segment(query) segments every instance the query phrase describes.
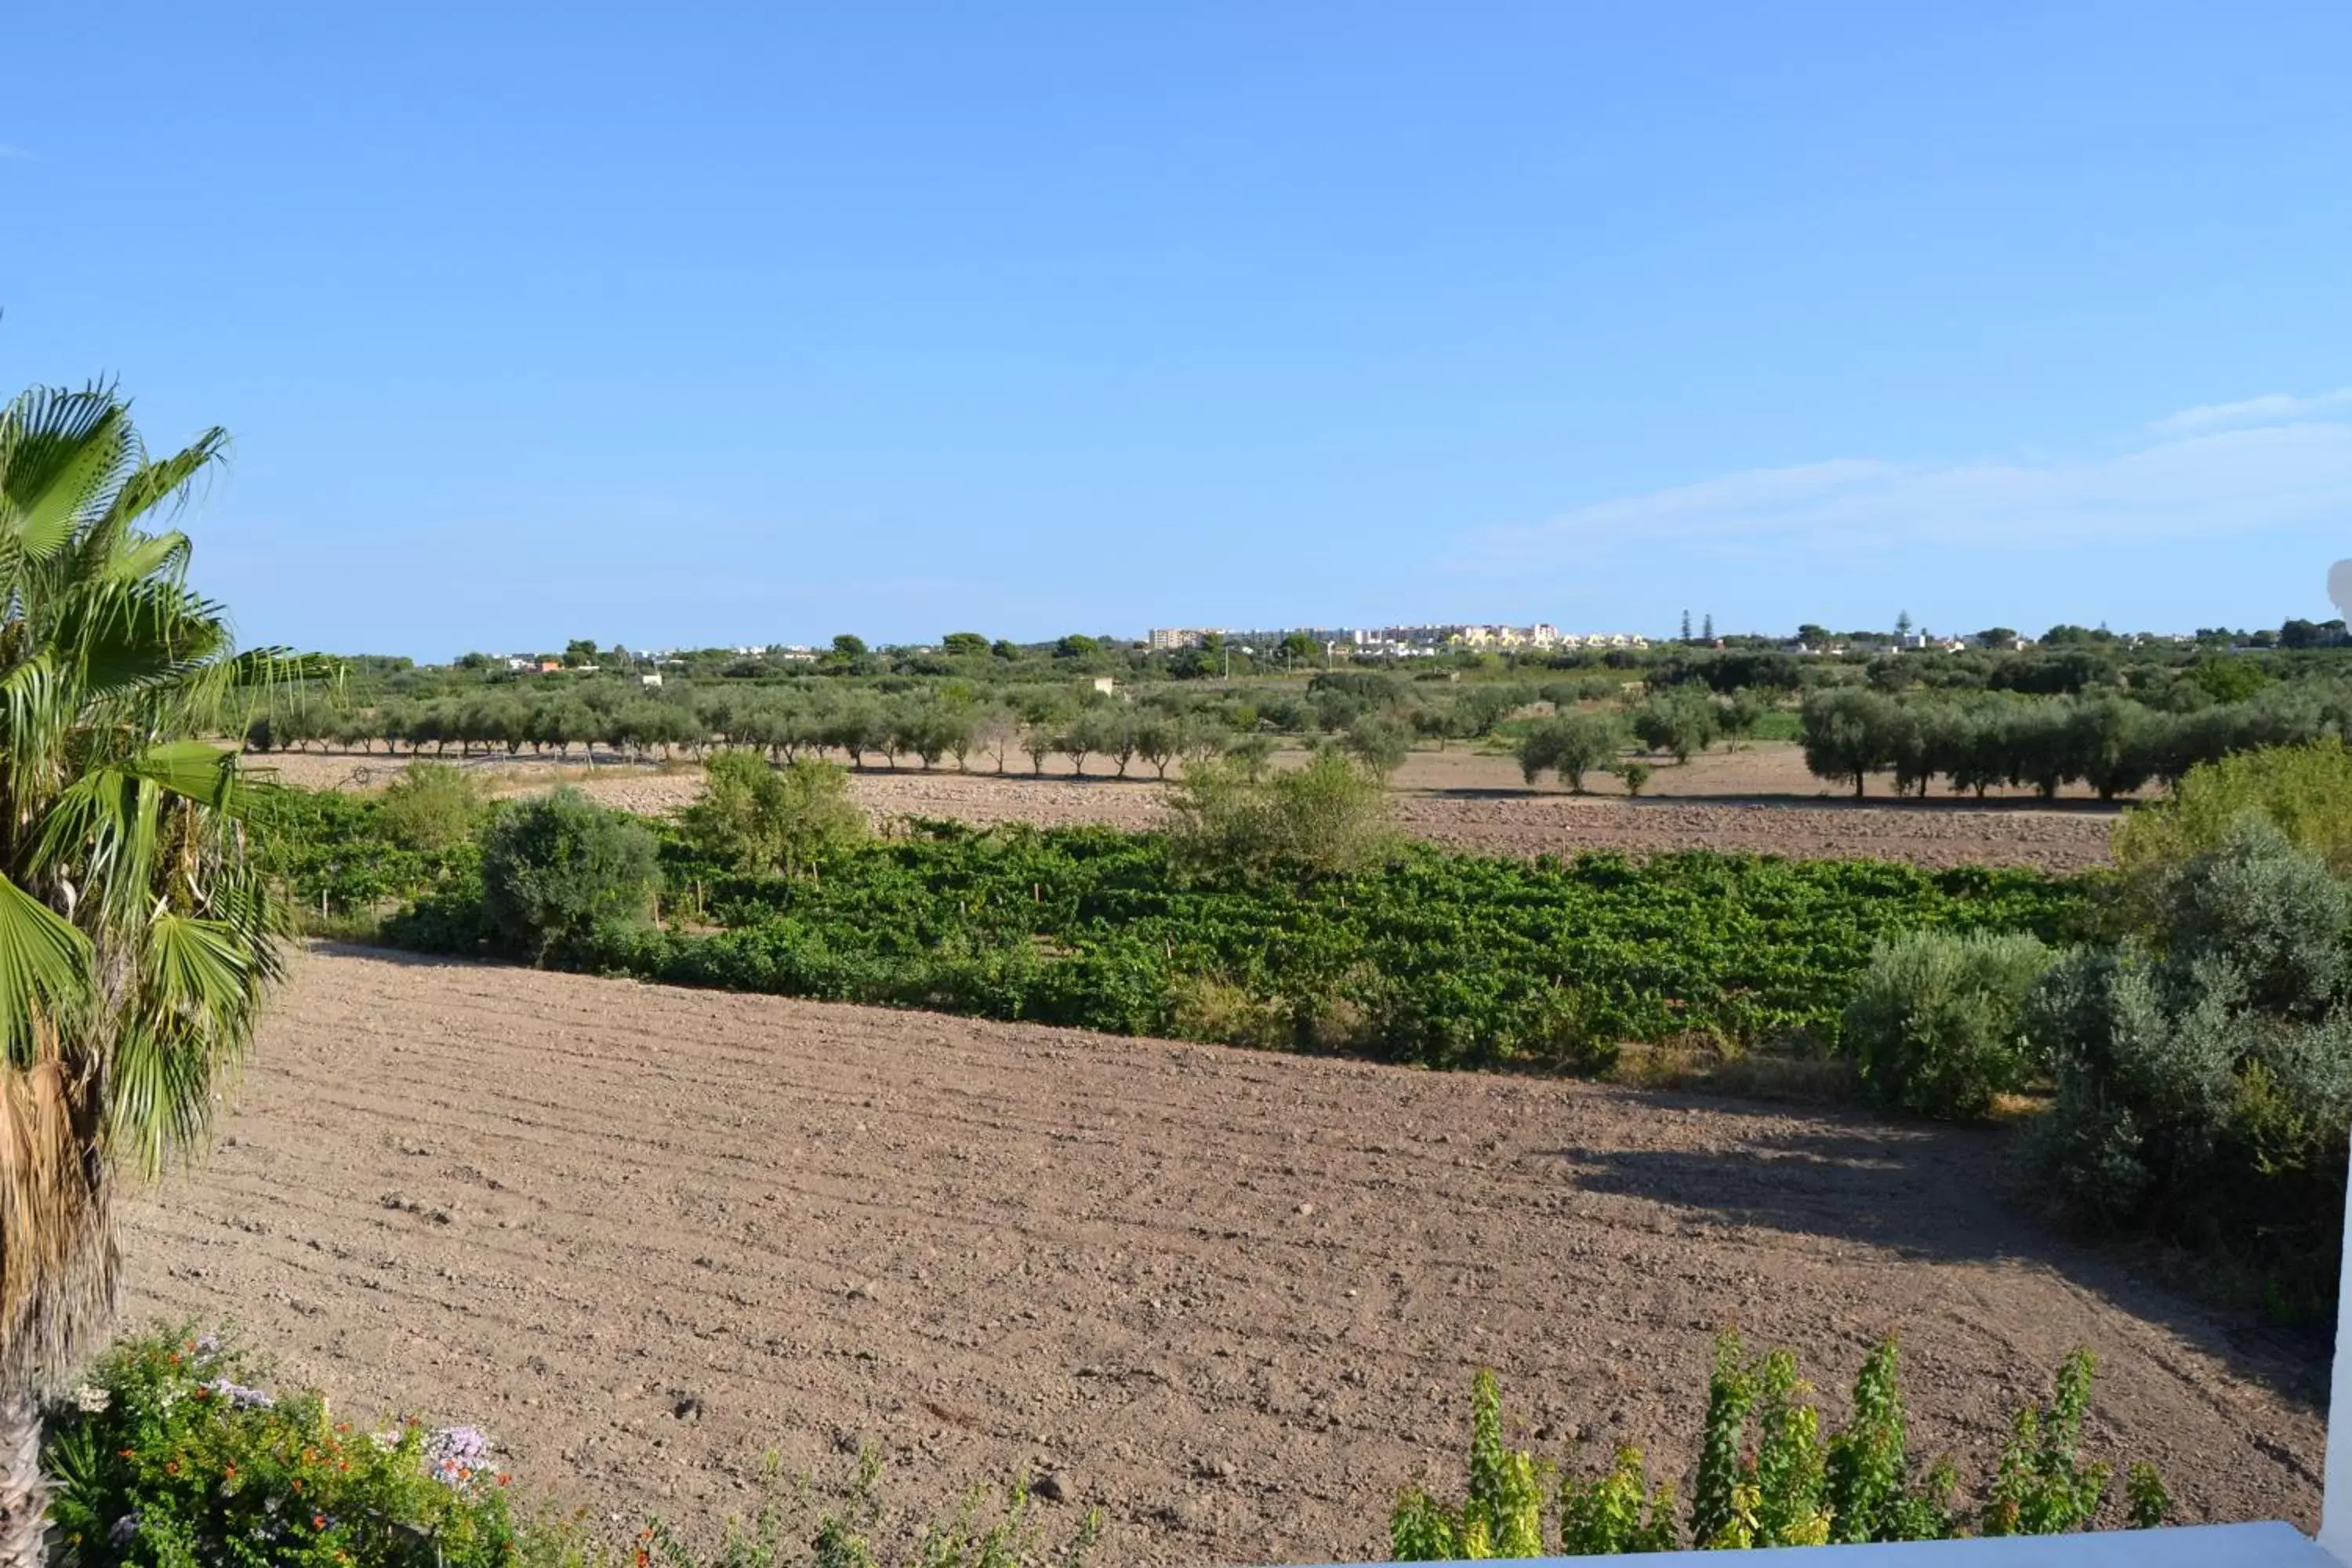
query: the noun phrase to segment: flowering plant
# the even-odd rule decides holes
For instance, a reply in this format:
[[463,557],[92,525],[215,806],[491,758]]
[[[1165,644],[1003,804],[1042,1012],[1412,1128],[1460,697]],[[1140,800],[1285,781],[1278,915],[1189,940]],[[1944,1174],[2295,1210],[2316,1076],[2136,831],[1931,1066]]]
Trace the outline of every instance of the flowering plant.
[[311,1391],[271,1393],[254,1360],[215,1336],[181,1331],[125,1341],[106,1352],[50,1414],[46,1465],[58,1482],[51,1512],[61,1563],[72,1568],[192,1568],[197,1564],[341,1568],[503,1568],[523,1562],[530,1542],[512,1519],[488,1438],[474,1427],[431,1428],[412,1418],[389,1433],[371,1434],[332,1418],[324,1397]]

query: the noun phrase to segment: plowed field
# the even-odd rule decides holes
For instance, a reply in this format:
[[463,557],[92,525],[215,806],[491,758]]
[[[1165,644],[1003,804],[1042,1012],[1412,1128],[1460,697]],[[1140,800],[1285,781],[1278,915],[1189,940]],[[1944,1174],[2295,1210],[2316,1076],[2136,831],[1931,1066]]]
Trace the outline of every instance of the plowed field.
[[410,1409],[489,1428],[524,1479],[624,1518],[656,1509],[702,1531],[747,1500],[764,1453],[833,1474],[862,1440],[887,1452],[894,1496],[946,1502],[967,1485],[1025,1467],[1049,1468],[1109,1519],[1101,1563],[1274,1562],[1378,1556],[1396,1485],[1425,1468],[1458,1489],[1472,1371],[1491,1364],[1537,1447],[1588,1464],[1631,1439],[1679,1471],[1697,1431],[1709,1335],[1723,1323],[1799,1351],[1831,1409],[1875,1335],[1902,1333],[1916,1444],[1983,1473],[2011,1407],[2077,1342],[2103,1355],[2091,1439],[2101,1455],[2158,1460],[2189,1519],[2315,1518],[2324,1436],[2315,1414],[2254,1378],[2317,1374],[2023,1221],[1997,1196],[2007,1163],[2000,1137],[1533,1079],[1451,1075],[354,952],[304,956],[209,1163],[137,1205],[124,1226],[133,1312],[236,1319],[349,1410]]

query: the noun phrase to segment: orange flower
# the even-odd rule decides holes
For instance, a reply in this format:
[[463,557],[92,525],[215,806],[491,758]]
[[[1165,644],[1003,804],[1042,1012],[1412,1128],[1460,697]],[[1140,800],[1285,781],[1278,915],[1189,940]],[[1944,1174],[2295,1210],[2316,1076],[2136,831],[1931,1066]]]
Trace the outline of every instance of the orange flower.
[[509,1484],[511,1478],[509,1474],[501,1472],[496,1476],[496,1483],[500,1487],[505,1487]]
[[323,1514],[313,1514],[312,1521],[314,1529],[323,1531],[326,1527],[326,1521]]

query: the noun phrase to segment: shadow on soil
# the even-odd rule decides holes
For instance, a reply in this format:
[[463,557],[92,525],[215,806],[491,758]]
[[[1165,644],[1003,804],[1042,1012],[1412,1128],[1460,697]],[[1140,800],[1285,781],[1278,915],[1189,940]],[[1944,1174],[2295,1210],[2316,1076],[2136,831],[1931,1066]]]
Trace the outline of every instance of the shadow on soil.
[[1772,1122],[1727,1148],[1559,1150],[1582,1191],[1642,1198],[1725,1226],[1755,1226],[1865,1245],[1910,1259],[1948,1262],[2007,1259],[2044,1266],[2144,1321],[2160,1324],[2288,1398],[2321,1409],[2326,1402],[2333,1338],[2326,1326],[2283,1326],[2255,1313],[2199,1303],[2162,1282],[2158,1258],[2132,1248],[2093,1246],[2070,1239],[2033,1214],[2033,1194],[2021,1187],[2018,1134],[2009,1131],[1884,1123],[1833,1112],[1807,1131],[1787,1129],[1787,1109],[1693,1095],[1654,1094],[1658,1103]]

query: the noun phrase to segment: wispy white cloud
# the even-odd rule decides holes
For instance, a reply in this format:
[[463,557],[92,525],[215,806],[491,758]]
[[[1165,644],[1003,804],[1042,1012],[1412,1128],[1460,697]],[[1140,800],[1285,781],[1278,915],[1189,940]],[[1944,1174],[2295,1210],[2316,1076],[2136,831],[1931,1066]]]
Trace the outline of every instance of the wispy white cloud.
[[2190,538],[2224,539],[2352,519],[2352,391],[2312,398],[2283,398],[2191,411],[2159,424],[2163,433],[2125,450],[2087,457],[1929,463],[1845,459],[1748,471],[1581,507],[1540,525],[1497,531],[1484,537],[1485,553],[1524,559],[1558,556],[1609,544],[1672,541],[1722,552],[1815,553],[1845,557],[1936,543],[2011,550]]
[[2248,426],[2279,424],[2352,409],[2352,386],[2312,396],[2272,394],[2241,401],[2191,407],[2151,423],[2150,430],[2158,435],[2178,435]]
[[5,143],[0,143],[0,162],[30,162],[37,161],[34,154],[29,151]]

